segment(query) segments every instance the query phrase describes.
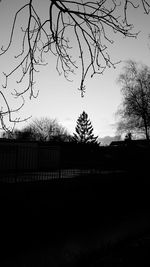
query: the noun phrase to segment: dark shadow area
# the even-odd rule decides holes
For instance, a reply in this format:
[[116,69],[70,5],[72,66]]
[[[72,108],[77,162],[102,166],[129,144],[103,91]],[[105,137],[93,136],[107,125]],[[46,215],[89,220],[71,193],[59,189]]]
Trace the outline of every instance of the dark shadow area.
[[[0,202],[1,222],[0,233],[1,253],[0,260],[1,266],[84,266],[104,266],[104,262],[108,266],[113,263],[123,267],[128,265],[122,265],[120,258],[127,264],[130,260],[132,262],[140,257],[146,258],[146,254],[140,254],[139,250],[145,253],[148,249],[141,248],[150,245],[147,241],[141,241],[148,236],[150,221],[150,210],[149,206],[150,200],[149,188],[150,188],[149,176],[147,172],[148,168],[148,161],[149,147],[124,147],[108,147],[99,149],[96,153],[100,155],[97,159],[101,164],[101,173],[78,176],[74,178],[59,179],[12,183],[1,182],[0,187]],[[68,153],[67,149],[72,152],[72,158],[75,159],[75,153],[69,146],[66,148],[61,147],[61,154],[63,149],[66,149],[62,161],[66,168],[71,162],[71,157],[67,157]],[[82,149],[82,156],[87,154],[87,150]],[[92,168],[94,165],[94,156],[90,162]],[[117,162],[122,163],[118,169]],[[138,252],[138,257],[136,258],[134,254]],[[79,164],[86,163],[79,160]],[[70,158],[70,163],[66,160]],[[131,159],[136,161],[131,163]],[[122,172],[117,172],[117,170],[122,170]],[[126,160],[122,162],[122,158]]]

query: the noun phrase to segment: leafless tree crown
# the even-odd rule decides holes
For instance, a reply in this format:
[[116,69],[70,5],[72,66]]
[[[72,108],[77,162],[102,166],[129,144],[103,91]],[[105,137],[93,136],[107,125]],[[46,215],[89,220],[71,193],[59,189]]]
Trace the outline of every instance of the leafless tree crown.
[[[137,9],[142,4],[144,11],[147,15],[150,11],[150,5],[148,0],[126,0],[122,1],[114,0],[101,0],[97,1],[93,0],[89,1],[83,0],[71,1],[73,0],[54,0],[48,1],[48,17],[46,17],[42,20],[33,0],[28,0],[28,2],[22,6],[16,11],[13,22],[9,41],[6,47],[2,46],[0,55],[7,53],[13,43],[13,39],[18,18],[23,12],[27,12],[25,28],[21,27],[22,35],[21,49],[19,53],[15,55],[16,65],[9,73],[4,73],[5,77],[5,83],[2,87],[7,88],[10,76],[21,70],[21,75],[17,83],[22,83],[26,76],[28,80],[27,86],[21,91],[14,90],[14,97],[23,97],[26,92],[30,92],[30,98],[37,96],[34,91],[35,73],[39,70],[39,66],[46,64],[44,55],[50,52],[57,58],[56,68],[59,74],[63,73],[63,74],[66,79],[70,79],[70,75],[80,66],[81,70],[80,88],[82,97],[85,91],[85,78],[90,71],[91,78],[95,74],[102,74],[107,67],[116,66],[111,60],[107,45],[113,43],[113,33],[119,33],[127,37],[136,37],[138,33],[133,33],[132,28],[134,26],[129,23],[127,13],[129,7]],[[1,122],[3,122],[3,117],[9,114],[9,120],[12,121],[11,114],[12,110],[9,106],[2,89],[0,93],[6,105],[6,112],[1,108],[0,115]],[[78,48],[78,58],[74,59],[71,51],[72,47],[70,37],[68,38],[69,35],[75,41]],[[21,105],[17,110],[23,106]]]
[[127,131],[132,130],[137,133],[144,132],[147,139],[149,139],[150,127],[150,69],[148,66],[140,64],[134,61],[128,60],[122,72],[119,77],[119,81],[121,85],[121,89],[123,97],[122,107],[118,110],[118,114],[121,118],[118,125],[118,131]]

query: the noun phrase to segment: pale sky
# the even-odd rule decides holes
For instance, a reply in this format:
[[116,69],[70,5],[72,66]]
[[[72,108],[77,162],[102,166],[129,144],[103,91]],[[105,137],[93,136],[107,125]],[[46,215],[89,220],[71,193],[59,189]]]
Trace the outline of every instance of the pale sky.
[[[73,82],[68,82],[63,76],[59,76],[55,68],[55,58],[49,55],[47,59],[48,64],[46,67],[42,67],[36,78],[36,90],[39,90],[39,94],[38,98],[30,100],[26,96],[26,102],[22,111],[16,116],[23,117],[27,117],[31,115],[33,119],[43,117],[55,118],[72,133],[75,128],[77,119],[83,110],[87,112],[94,128],[94,133],[100,137],[108,135],[112,136],[115,135],[116,128],[113,126],[116,122],[115,113],[121,101],[120,87],[117,83],[118,76],[124,64],[123,62],[117,65],[115,70],[112,68],[106,70],[103,75],[98,75],[93,78],[88,77],[86,80],[86,92],[84,98],[81,98],[80,91],[78,91],[80,74],[78,71],[73,78]],[[141,62],[150,66],[150,40],[147,38],[150,32],[149,27],[150,23],[150,15],[147,16],[143,14],[143,10],[129,10],[129,19],[135,26],[134,32],[141,31],[137,39],[128,38],[124,38],[120,35],[116,35],[114,44],[108,48],[113,62],[122,61],[130,59]],[[1,34],[0,41],[0,45],[7,45],[8,35],[12,20],[12,15],[18,6],[18,1],[16,0],[3,0],[0,4],[0,30]],[[0,58],[0,82],[3,83],[3,71],[7,73],[11,68],[14,61],[13,54],[16,49],[20,51],[18,47],[19,37],[16,29],[16,33],[10,53],[1,57]],[[12,80],[11,80],[8,87],[8,97],[10,97],[9,92],[14,85]],[[43,13],[46,8],[46,4],[50,1],[44,0],[42,3]],[[20,0],[19,5],[25,2],[24,0]],[[25,125],[24,124],[20,124],[19,128]],[[29,124],[32,119],[25,123]]]

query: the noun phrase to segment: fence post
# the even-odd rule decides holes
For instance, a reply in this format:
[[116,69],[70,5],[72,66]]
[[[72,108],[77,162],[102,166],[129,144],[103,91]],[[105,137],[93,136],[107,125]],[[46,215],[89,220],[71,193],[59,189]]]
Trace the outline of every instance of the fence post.
[[19,155],[18,149],[19,145],[18,147],[18,142],[15,143],[16,151],[16,158],[15,171],[15,182],[17,182],[18,174],[18,153]]
[[58,163],[59,167],[58,165],[59,171],[59,180],[61,177],[61,145],[59,143],[59,165]]

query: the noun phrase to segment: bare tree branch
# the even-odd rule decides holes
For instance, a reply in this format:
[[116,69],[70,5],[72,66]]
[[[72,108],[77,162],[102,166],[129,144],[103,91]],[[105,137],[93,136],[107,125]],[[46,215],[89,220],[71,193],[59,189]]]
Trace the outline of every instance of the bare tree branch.
[[[5,111],[3,106],[2,108],[1,106],[0,115],[0,119],[1,127],[0,129],[2,129],[6,131],[11,133],[12,131],[13,133],[14,128],[17,123],[25,121],[29,119],[30,117],[24,119],[20,119],[20,117],[13,119],[12,117],[12,113],[16,113],[20,111],[24,105],[24,99],[22,96],[22,103],[18,108],[14,109],[10,109],[10,106],[3,92],[1,91],[0,90],[0,95],[4,101],[5,105]],[[7,117],[9,122],[13,123],[13,127],[8,127],[7,124],[6,125],[4,118]]]
[[118,115],[120,115],[121,119],[119,122],[118,127],[119,130],[126,130],[133,129],[137,131],[141,130],[142,129],[145,134],[146,138],[149,139],[150,125],[150,86],[149,88],[150,82],[150,68],[147,67],[149,66],[137,64],[136,62],[129,60],[131,61],[127,61],[123,73],[121,73],[119,77],[119,81],[121,84],[123,99],[122,108],[118,111]]
[[[128,21],[128,15],[127,13],[129,6],[135,9],[142,5],[145,13],[148,14],[150,11],[150,3],[146,0],[137,0],[139,1],[129,0],[120,1],[114,0],[103,0],[93,1],[79,0],[75,1],[67,0],[52,0],[48,1],[49,12],[47,17],[42,22],[42,18],[38,14],[33,0],[28,0],[28,3],[24,5],[16,11],[13,22],[9,40],[6,47],[1,46],[1,56],[7,53],[15,39],[15,30],[18,18],[23,12],[27,12],[25,28],[21,27],[22,36],[21,49],[19,53],[15,55],[16,65],[9,73],[4,73],[5,79],[3,86],[4,89],[8,88],[9,78],[17,72],[21,72],[21,76],[15,83],[21,83],[26,77],[28,81],[26,87],[18,92],[16,88],[12,94],[16,97],[23,97],[28,91],[30,94],[30,98],[37,97],[38,93],[35,93],[34,85],[35,83],[35,73],[39,71],[38,67],[45,65],[44,56],[48,53],[55,55],[57,59],[56,64],[56,68],[59,74],[63,74],[66,79],[70,80],[70,74],[73,74],[80,64],[81,70],[81,78],[79,86],[79,90],[81,90],[81,94],[83,97],[85,90],[85,81],[89,72],[92,78],[94,74],[102,74],[107,67],[115,67],[115,63],[111,59],[108,48],[108,43],[110,46],[113,42],[113,34],[118,33],[127,37],[137,37],[137,33],[132,32],[133,26]],[[68,35],[73,37],[78,45],[78,52],[79,58],[73,60],[72,53],[74,47],[71,46],[71,41],[68,37]],[[10,121],[10,109],[8,105],[6,105],[8,109],[7,111]],[[5,100],[3,92],[1,95],[5,102]],[[123,10],[123,17],[121,16]]]

